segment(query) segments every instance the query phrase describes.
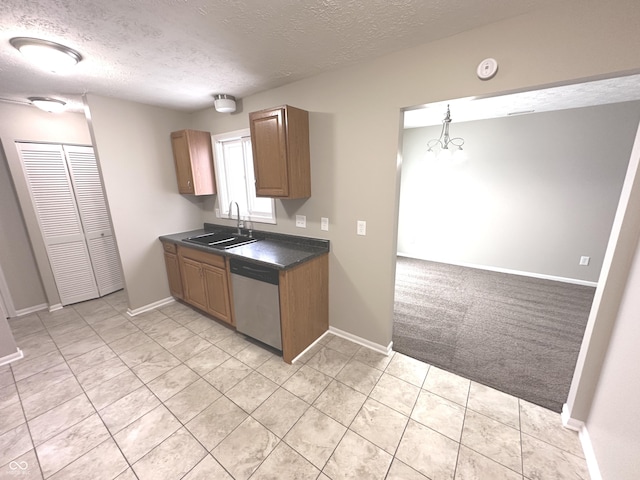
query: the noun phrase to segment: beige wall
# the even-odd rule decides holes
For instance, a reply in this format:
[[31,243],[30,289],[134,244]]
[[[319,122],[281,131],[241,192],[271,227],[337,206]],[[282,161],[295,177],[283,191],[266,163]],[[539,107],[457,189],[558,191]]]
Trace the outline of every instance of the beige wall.
[[169,133],[188,127],[189,118],[187,114],[130,102],[89,95],[86,100],[91,113],[90,125],[102,174],[123,269],[130,308],[134,310],[169,297],[169,293],[161,245],[157,238],[161,235],[200,228],[202,224],[201,200],[178,194]]
[[[617,8],[595,2],[566,4],[471,31],[437,42],[410,49],[350,68],[321,75],[242,99],[242,112],[226,116],[209,109],[194,115],[194,127],[220,133],[248,126],[247,112],[286,103],[311,111],[312,197],[305,201],[278,202],[278,224],[274,230],[328,238],[332,241],[330,297],[330,324],[383,346],[391,341],[397,201],[397,154],[400,141],[400,108],[446,99],[510,91],[592,77],[640,68],[640,60],[635,53],[640,46],[640,38],[637,34],[640,12],[634,1],[620,1]],[[489,56],[497,58],[501,69],[493,80],[484,83],[475,77],[475,68],[479,61]],[[295,214],[307,215],[308,228],[304,231],[295,227]],[[356,220],[367,220],[367,237],[356,236]],[[319,228],[320,216],[330,217],[330,231],[324,235]],[[215,220],[213,202],[207,202],[204,219]]]
[[[600,272],[640,116],[640,102],[621,103],[451,124],[451,135],[464,138],[464,149],[470,157],[468,162],[458,165],[424,160],[427,142],[440,135],[442,125],[407,129],[404,134],[398,241],[398,253],[440,262],[504,269],[574,281],[597,282]],[[584,255],[591,257],[589,266],[579,266],[579,258]]]
[[[11,179],[5,177],[4,165],[0,165],[1,186],[0,220],[2,248],[0,248],[0,261],[16,310],[28,309],[47,303],[54,305],[60,302],[59,297],[29,194],[15,142],[22,141],[79,144],[91,144],[89,133],[84,115],[76,113],[53,114],[44,112],[31,106],[0,103],[0,137],[8,165],[12,178],[22,211],[18,211],[18,205],[9,190],[4,190],[11,185]],[[5,162],[0,158],[0,164]]]
[[0,317],[0,362],[5,362],[11,357],[16,355],[18,351],[18,347],[17,346],[7,319],[3,317]]

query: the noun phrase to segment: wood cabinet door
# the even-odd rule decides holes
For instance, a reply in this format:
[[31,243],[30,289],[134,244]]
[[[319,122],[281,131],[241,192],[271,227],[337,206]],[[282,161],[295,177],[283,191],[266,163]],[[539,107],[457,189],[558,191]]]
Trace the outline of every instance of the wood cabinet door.
[[255,178],[256,182],[256,195],[268,197],[287,197],[289,193],[287,155],[287,144],[285,122],[285,108],[276,109],[250,113],[250,126]]
[[168,279],[170,292],[175,298],[183,299],[183,289],[177,254],[164,252],[164,256]]
[[182,264],[182,276],[184,292],[184,300],[202,310],[207,310],[207,301],[202,264],[187,258],[181,258]]
[[203,264],[202,266],[204,275],[207,303],[207,311],[218,318],[228,323],[231,323],[229,289],[226,270],[221,268]]
[[213,166],[213,155],[211,137],[209,132],[193,130],[184,130],[171,133],[171,137],[179,194],[207,195],[216,193],[215,172]]
[[175,132],[171,133],[171,139],[175,165],[179,193],[184,194],[195,194],[195,187],[193,181],[193,174],[192,170],[188,139],[186,130]]

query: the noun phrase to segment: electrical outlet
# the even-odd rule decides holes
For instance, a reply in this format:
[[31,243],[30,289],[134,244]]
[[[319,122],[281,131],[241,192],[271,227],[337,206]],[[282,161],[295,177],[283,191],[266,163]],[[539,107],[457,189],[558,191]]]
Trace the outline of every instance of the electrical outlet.
[[590,261],[590,257],[588,256],[581,256],[580,258],[579,265],[584,266],[588,266]]
[[296,215],[296,227],[302,228],[306,228],[306,216],[304,215]]
[[360,235],[365,236],[366,234],[366,221],[357,220],[357,235]]
[[326,217],[321,217],[321,230],[326,231],[330,230],[329,229],[329,219]]

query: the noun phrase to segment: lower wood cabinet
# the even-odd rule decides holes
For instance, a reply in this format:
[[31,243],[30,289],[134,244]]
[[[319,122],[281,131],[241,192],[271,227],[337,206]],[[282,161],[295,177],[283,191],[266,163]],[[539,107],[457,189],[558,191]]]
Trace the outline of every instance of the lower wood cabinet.
[[179,299],[184,299],[182,282],[180,270],[177,253],[177,248],[175,244],[169,243],[163,243],[164,253],[164,257],[168,278],[169,287],[171,295]]
[[229,284],[229,272],[225,257],[188,248],[178,247],[178,263],[181,275],[183,295],[182,299],[186,302],[203,311],[231,325],[235,323],[233,318],[231,306]]
[[184,296],[185,301],[202,310],[207,310],[207,306],[206,289],[202,263],[187,258],[181,257],[180,262],[182,269]]
[[325,254],[280,272],[279,283],[281,326],[284,362],[289,363],[328,330],[328,272],[329,266],[328,261],[329,255]]
[[231,316],[229,286],[227,270],[206,264],[202,265],[203,272],[207,305],[206,310],[213,315],[233,325]]
[[[325,332],[328,328],[328,253],[314,258],[279,273],[279,294],[283,360],[289,363]],[[219,255],[181,246],[163,241],[165,262],[172,295],[230,325],[235,326],[228,258]]]

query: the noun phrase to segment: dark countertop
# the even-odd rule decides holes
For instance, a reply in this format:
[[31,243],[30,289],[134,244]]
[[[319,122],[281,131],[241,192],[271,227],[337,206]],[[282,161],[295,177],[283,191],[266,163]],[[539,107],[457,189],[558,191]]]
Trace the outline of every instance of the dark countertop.
[[182,241],[186,238],[212,232],[220,232],[235,233],[237,228],[213,224],[205,223],[203,229],[160,236],[161,241],[175,243],[181,246],[232,258],[237,258],[255,263],[269,266],[282,270],[287,269],[321,255],[328,253],[331,249],[329,240],[273,233],[254,230],[253,235],[258,241],[225,250],[218,249]]

